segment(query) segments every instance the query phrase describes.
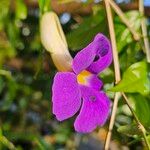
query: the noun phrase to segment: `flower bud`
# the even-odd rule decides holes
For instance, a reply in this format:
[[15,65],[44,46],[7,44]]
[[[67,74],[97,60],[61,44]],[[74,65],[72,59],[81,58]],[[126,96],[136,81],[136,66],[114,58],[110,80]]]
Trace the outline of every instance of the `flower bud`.
[[54,12],[48,12],[44,14],[41,19],[40,29],[41,35],[41,40],[44,47],[51,55],[52,58],[55,65],[59,71],[68,71],[72,70],[71,68],[72,62],[72,58],[69,52],[67,43],[61,25],[57,16]]

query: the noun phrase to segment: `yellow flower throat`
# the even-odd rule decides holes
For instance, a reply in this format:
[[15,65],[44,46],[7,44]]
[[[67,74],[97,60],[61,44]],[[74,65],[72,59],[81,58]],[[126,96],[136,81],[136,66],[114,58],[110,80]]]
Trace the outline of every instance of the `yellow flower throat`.
[[78,83],[83,85],[87,85],[87,78],[91,76],[89,75],[91,75],[93,74],[88,71],[85,70],[83,71],[79,74],[77,75],[77,79]]

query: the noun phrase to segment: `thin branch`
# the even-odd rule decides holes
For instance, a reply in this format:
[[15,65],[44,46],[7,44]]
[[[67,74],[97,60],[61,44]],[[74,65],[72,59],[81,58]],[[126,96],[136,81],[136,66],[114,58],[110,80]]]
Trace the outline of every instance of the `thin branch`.
[[143,135],[143,137],[145,141],[146,145],[148,149],[149,150],[150,150],[150,145],[148,140],[146,136],[146,130],[139,120],[137,116],[134,111],[130,105],[129,101],[126,95],[122,92],[123,93],[121,93],[124,98],[125,101],[133,115],[134,118],[139,128],[139,129]]
[[150,47],[148,39],[147,31],[146,24],[146,20],[144,16],[144,7],[143,0],[139,0],[139,11],[142,17],[141,22],[141,27],[143,36],[145,49],[147,59],[147,63],[148,61],[150,64]]
[[[120,80],[121,78],[120,73],[119,60],[117,50],[117,48],[115,34],[114,27],[113,18],[109,2],[108,0],[104,0],[106,9],[107,16],[108,22],[109,30],[111,41],[112,46],[113,58],[114,65],[115,75],[115,83],[117,84]],[[110,149],[109,148],[111,138],[112,130],[114,125],[115,119],[117,108],[118,103],[120,95],[120,93],[115,93],[114,104],[113,103],[112,113],[109,126],[109,130],[106,138],[105,149],[106,150]]]
[[114,97],[114,101],[112,111],[112,113],[109,126],[109,130],[108,131],[106,140],[105,145],[105,150],[108,150],[109,148],[111,137],[114,124],[116,115],[118,102],[121,95],[120,92],[116,92]]
[[134,28],[127,17],[126,17],[122,11],[118,6],[113,0],[109,0],[109,2],[112,7],[117,14],[125,25],[126,25],[130,32],[132,33],[133,37],[136,41],[140,40],[140,34],[137,32],[136,32]]
[[107,16],[109,29],[111,42],[112,46],[113,58],[114,65],[115,75],[115,80],[116,82],[115,81],[116,85],[120,80],[121,79],[120,72],[119,61],[117,49],[115,34],[114,27],[113,18],[109,2],[109,0],[104,0],[105,3]]

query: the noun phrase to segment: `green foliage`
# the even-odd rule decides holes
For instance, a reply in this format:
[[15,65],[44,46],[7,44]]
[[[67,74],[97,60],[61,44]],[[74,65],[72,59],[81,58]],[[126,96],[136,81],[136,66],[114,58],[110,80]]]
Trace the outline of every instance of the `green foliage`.
[[74,50],[79,50],[87,45],[93,38],[98,32],[106,33],[107,28],[106,24],[106,20],[105,18],[106,16],[103,8],[99,8],[101,9],[95,14],[85,18],[83,18],[83,20],[81,24],[77,25],[77,28],[76,28],[67,34],[67,41],[70,49],[76,51]]
[[[69,46],[72,50],[78,50],[84,47],[93,39],[94,35],[98,33],[99,32],[103,32],[101,33],[107,34],[107,26],[105,10],[101,7],[97,7],[98,11],[97,9],[96,14],[91,15],[90,17],[84,18],[84,20],[80,23],[82,24],[77,25],[77,27],[67,34],[67,39]],[[132,37],[132,35],[129,30],[122,22],[118,16],[116,16],[114,22],[115,20],[115,27],[117,43],[117,47],[119,52],[123,50],[126,46],[130,46],[127,44],[131,44],[134,41]],[[141,19],[138,11],[130,11],[126,13],[126,16],[133,25],[133,26],[136,31],[139,31],[140,27],[140,23]],[[139,44],[134,42],[135,46]],[[86,39],[85,37],[86,35]]]
[[[129,100],[130,104],[132,107],[135,113],[142,124],[148,129],[150,125],[150,118],[148,114],[150,113],[150,107],[149,100],[147,99],[143,96],[139,94],[133,94],[131,95],[132,94],[128,95]],[[130,137],[139,138],[141,138],[141,134],[142,135],[137,126],[136,122],[134,120],[132,123],[125,125],[120,125],[117,130],[119,133],[124,134]]]
[[120,80],[119,84],[112,88],[111,91],[121,91],[126,92],[133,93],[137,92],[142,94],[145,95],[149,94],[150,92],[150,81],[148,77],[148,73],[147,66],[146,62],[142,61],[143,62],[138,62],[132,65],[123,73],[123,77],[121,81]]
[[148,128],[150,125],[150,118],[148,114],[150,114],[150,106],[148,100],[143,96],[139,94],[134,94],[130,96],[129,97],[129,98],[131,105],[137,116],[143,125],[147,126]]
[[133,137],[135,135],[141,135],[141,134],[138,129],[137,125],[134,123],[135,124],[123,125],[125,126],[120,126],[117,130],[119,133],[124,134],[130,137]]
[[[115,31],[117,42],[117,48],[120,53],[123,49],[134,41],[132,37],[132,35],[128,28],[126,28],[126,27],[122,22],[118,16],[116,17],[115,18],[115,29],[116,33]],[[125,14],[131,24],[135,31],[139,32],[140,30],[140,24],[141,20],[140,15],[138,11],[130,11],[126,13]],[[133,44],[139,44],[137,43],[133,42],[135,43]]]

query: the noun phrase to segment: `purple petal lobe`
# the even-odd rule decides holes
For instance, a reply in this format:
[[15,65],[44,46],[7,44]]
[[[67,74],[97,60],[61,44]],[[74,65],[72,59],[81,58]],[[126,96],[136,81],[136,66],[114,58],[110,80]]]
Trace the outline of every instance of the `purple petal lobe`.
[[97,34],[93,42],[97,44],[97,43],[99,44],[99,48],[97,49],[95,59],[90,65],[88,68],[89,71],[93,73],[98,73],[102,71],[110,65],[112,61],[112,52],[110,43],[108,39],[102,34]]
[[105,123],[110,111],[110,101],[109,99],[104,92],[99,92],[91,88],[86,87],[84,86],[80,86],[83,99],[83,102],[80,113],[79,114],[75,121],[74,125],[77,132],[85,133],[92,132],[97,126],[101,126]]
[[88,67],[90,66],[90,65],[93,61],[96,55],[96,51],[98,47],[97,46],[99,45],[91,43],[89,45],[79,52],[78,52],[73,61],[73,66],[72,66],[75,73],[78,74],[84,70]]
[[53,114],[55,114],[57,119],[61,121],[73,116],[79,109],[81,104],[81,93],[77,82],[77,78],[75,74],[70,72],[66,72],[64,73],[60,72],[55,75],[53,84],[52,89],[52,94],[53,110]]
[[96,74],[100,72],[110,65],[112,61],[112,55],[111,46],[109,41],[104,35],[99,33],[99,34],[96,35],[94,39],[89,45],[79,52],[78,53],[75,57],[73,61],[73,66],[72,66],[75,73],[78,74],[84,70],[88,69],[91,72]]
[[88,78],[88,82],[87,86],[95,89],[96,90],[100,90],[102,88],[103,84],[103,82],[96,76],[98,75],[93,74]]

